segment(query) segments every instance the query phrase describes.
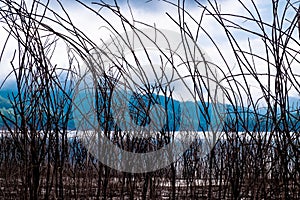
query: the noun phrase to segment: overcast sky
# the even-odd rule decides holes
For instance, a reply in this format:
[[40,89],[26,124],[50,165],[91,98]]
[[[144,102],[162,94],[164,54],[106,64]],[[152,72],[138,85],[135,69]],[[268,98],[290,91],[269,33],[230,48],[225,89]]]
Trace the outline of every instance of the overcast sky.
[[[155,0],[147,2],[143,0],[131,0],[130,3],[134,19],[151,25],[155,24],[158,28],[162,28],[170,30],[178,30],[176,24],[165,14],[168,13],[172,16],[177,16],[177,8],[161,1]],[[95,14],[88,11],[81,5],[73,1],[63,1],[66,9],[74,23],[85,33],[97,43],[101,40],[106,40],[108,35],[101,27],[106,25],[103,20],[99,19]],[[229,65],[233,67],[230,69],[238,74],[238,70],[235,66],[236,64],[233,58],[233,53],[230,49],[228,41],[223,30],[212,16],[205,15],[202,22],[202,26],[214,40],[220,48]],[[240,31],[232,31],[241,46],[248,50],[248,40],[251,42],[254,52],[258,54],[264,55],[264,48],[259,48],[262,46],[261,39],[252,35],[243,33]],[[218,0],[218,6],[222,13],[227,13],[250,16],[237,0]],[[204,49],[214,62],[223,65],[222,60],[213,44],[205,34],[201,32],[198,42],[199,46]],[[13,51],[16,46],[16,42],[10,41],[9,45],[0,64],[1,71],[0,82],[6,74],[10,71],[9,62],[12,57]],[[271,23],[272,9],[270,1],[254,0],[258,8],[264,21]],[[198,20],[200,19],[203,9],[198,6],[193,0],[188,0],[186,3],[186,8],[192,16]],[[122,28],[118,22],[119,21],[112,13],[107,10],[101,10],[99,13],[111,22],[115,24],[115,28],[121,32]],[[65,62],[66,54],[66,48],[58,48],[54,56],[55,62],[62,66],[68,64]],[[118,0],[121,12],[131,20],[128,4],[126,0]],[[256,25],[248,21],[236,20],[237,22],[254,30],[258,30]],[[186,16],[186,21],[193,32],[197,27],[195,23]],[[243,1],[247,9],[254,11],[254,8],[250,1]],[[5,31],[1,28],[0,33],[2,36],[0,39],[0,45],[4,45]],[[51,7],[61,13],[61,11],[55,1],[52,1]],[[90,0],[85,0],[86,4],[96,9],[100,7],[97,5],[92,5]],[[262,73],[267,71],[267,68],[263,66],[257,70]],[[258,91],[254,80],[253,84],[253,93],[257,93]],[[291,8],[291,12],[286,14],[292,18],[294,14]],[[204,0],[199,0],[202,4],[209,6]],[[113,0],[104,0],[104,2],[113,3]],[[169,0],[177,4],[177,0]],[[257,65],[260,65],[261,61],[257,60]],[[295,73],[300,71],[295,68]],[[229,70],[224,68],[225,73]],[[291,94],[297,95],[295,92]],[[249,81],[252,81],[250,77]]]

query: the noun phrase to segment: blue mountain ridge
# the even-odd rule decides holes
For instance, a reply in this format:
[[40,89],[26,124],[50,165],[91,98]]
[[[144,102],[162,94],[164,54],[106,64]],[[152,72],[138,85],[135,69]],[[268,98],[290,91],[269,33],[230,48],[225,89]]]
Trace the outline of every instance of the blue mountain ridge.
[[[188,122],[194,131],[210,131],[210,125],[214,125],[212,120],[214,113],[211,105],[207,103],[197,102],[196,104],[193,102],[183,102],[185,103],[158,95],[153,95],[151,99],[153,100],[151,104],[148,97],[144,96],[133,96],[129,97],[128,108],[130,119],[125,120],[131,120],[139,126],[147,126],[151,120],[146,113],[147,113],[147,108],[150,108],[153,102],[162,106],[166,110],[167,116],[167,121],[164,126],[163,129],[167,131],[176,131],[180,130],[184,123],[181,118],[183,116],[189,116]],[[268,109],[263,107],[256,109],[256,116],[253,109],[225,104],[224,105],[220,104],[222,116],[219,116],[222,121],[221,126],[218,130],[221,131],[246,131],[244,130],[253,131],[269,131],[274,124],[270,123],[267,117],[271,115]],[[300,129],[299,115],[300,99],[293,97],[289,97],[289,125],[296,131]],[[0,112],[7,117],[11,117],[13,110],[9,99],[15,91],[12,89],[0,89]],[[73,113],[71,112],[67,127],[70,130],[76,130],[76,126],[73,117]],[[113,116],[111,117],[109,123],[112,130],[116,125]],[[99,119],[99,123],[108,123],[100,112]],[[0,128],[5,128],[5,124],[0,117]],[[278,110],[278,117],[280,114],[280,110]],[[63,112],[68,112],[65,108]],[[266,125],[268,121],[268,128]],[[280,124],[279,126],[284,126]]]

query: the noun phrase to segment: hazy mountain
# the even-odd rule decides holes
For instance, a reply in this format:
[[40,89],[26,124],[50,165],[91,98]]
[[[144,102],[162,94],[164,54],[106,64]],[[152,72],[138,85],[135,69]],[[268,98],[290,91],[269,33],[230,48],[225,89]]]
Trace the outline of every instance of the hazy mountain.
[[[180,130],[185,126],[189,125],[193,130],[202,131],[206,131],[210,130],[208,122],[213,126],[217,123],[213,121],[214,117],[213,107],[206,103],[197,102],[197,105],[193,102],[187,102],[183,103],[176,100],[171,100],[162,96],[154,95],[153,98],[157,104],[161,105],[162,107],[166,109],[168,123],[165,124],[164,129],[167,130]],[[265,108],[260,108],[255,111],[260,115],[255,115],[253,110],[249,108],[237,107],[230,105],[223,105],[219,105],[219,110],[222,116],[218,116],[223,120],[223,125],[217,129],[220,131],[225,129],[229,129],[241,131],[245,130],[260,131],[264,131],[270,129],[266,125],[268,110]],[[139,97],[129,97],[130,101],[128,104],[129,115],[127,120],[132,120],[141,126],[146,126],[150,123],[151,119],[146,115],[147,109],[143,109],[142,107],[149,107],[150,102],[144,95]],[[6,116],[11,116],[13,112],[11,104],[8,97],[12,97],[13,89],[0,89],[0,112]],[[290,96],[289,101],[291,124],[294,128],[300,128],[300,123],[298,126],[299,116],[299,112],[297,109],[300,105],[300,99]],[[71,118],[68,124],[68,129],[76,129],[74,120],[73,119],[73,113],[71,113]],[[113,117],[110,120],[110,124],[113,128],[115,124]],[[107,120],[100,116],[102,124]],[[0,127],[4,126],[2,119],[0,119]],[[247,123],[240,124],[240,121],[243,121]],[[188,116],[183,120],[182,116]],[[68,112],[67,111],[64,107],[64,112]],[[270,126],[273,124],[268,122]],[[238,115],[238,120],[236,119]]]

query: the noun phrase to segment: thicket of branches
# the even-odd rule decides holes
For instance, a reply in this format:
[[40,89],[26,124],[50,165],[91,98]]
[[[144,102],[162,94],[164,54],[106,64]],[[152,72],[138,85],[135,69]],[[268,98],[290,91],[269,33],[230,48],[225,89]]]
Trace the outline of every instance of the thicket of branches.
[[[251,9],[245,6],[242,1],[237,2],[249,13],[244,16],[222,13],[218,4],[209,0],[204,4],[199,1],[195,1],[202,13],[201,18],[195,18],[184,8],[184,1],[177,5],[163,0],[178,10],[178,16],[169,16],[177,25],[183,40],[187,37],[197,42],[201,34],[209,38],[222,59],[222,63],[214,63],[222,78],[219,80],[226,100],[226,116],[222,128],[222,133],[210,151],[203,155],[203,142],[198,137],[177,161],[162,169],[152,172],[134,174],[116,171],[104,165],[93,156],[84,145],[79,137],[68,137],[69,123],[72,119],[72,98],[80,72],[82,61],[90,64],[96,50],[101,51],[94,38],[89,38],[72,21],[62,4],[58,1],[64,16],[58,14],[49,7],[49,1],[33,1],[29,6],[23,1],[12,1],[0,0],[0,22],[8,34],[7,41],[14,40],[17,44],[10,63],[12,70],[9,76],[15,80],[17,90],[8,96],[12,107],[11,116],[0,112],[1,117],[6,126],[1,135],[0,142],[0,197],[7,199],[108,199],[116,198],[128,199],[160,199],[164,197],[175,199],[300,199],[299,130],[299,110],[297,105],[291,104],[290,97],[292,92],[299,94],[299,75],[294,71],[299,62],[298,47],[300,46],[299,39],[295,33],[298,29],[298,4],[288,1],[281,4],[272,0],[272,22],[265,22],[254,2]],[[145,152],[157,149],[169,143],[174,135],[174,130],[165,129],[155,138],[157,143],[129,137],[112,123],[113,119],[110,112],[111,92],[118,77],[131,77],[115,60],[113,74],[101,73],[102,77],[97,77],[96,92],[97,112],[104,120],[99,119],[105,135],[116,143],[121,148],[131,151]],[[115,14],[123,25],[124,31],[139,30],[129,17],[123,15],[116,2],[112,5],[97,1],[92,8],[85,3],[78,1],[82,8],[94,13],[98,20],[106,21],[113,37],[120,35],[101,13],[103,9]],[[236,63],[234,71],[222,50],[201,24],[202,19],[209,16],[214,18],[225,33]],[[209,104],[205,95],[201,90],[205,82],[200,74],[195,75],[195,71],[188,71],[195,79],[195,94],[203,107],[202,114],[209,124]],[[58,47],[58,42],[63,42],[66,46],[68,67],[58,66],[51,57]],[[253,46],[250,39],[247,49],[237,41],[235,34],[242,32],[260,39],[261,47]],[[196,32],[192,33],[185,21],[187,17],[197,25]],[[253,96],[252,84],[256,84],[261,96]],[[7,47],[6,42],[2,49],[0,63],[4,60],[3,56]],[[265,55],[257,54],[255,48],[264,49]],[[153,93],[152,87],[145,88],[144,94]],[[145,115],[147,108],[143,109],[139,115]],[[258,107],[263,102],[265,108]]]

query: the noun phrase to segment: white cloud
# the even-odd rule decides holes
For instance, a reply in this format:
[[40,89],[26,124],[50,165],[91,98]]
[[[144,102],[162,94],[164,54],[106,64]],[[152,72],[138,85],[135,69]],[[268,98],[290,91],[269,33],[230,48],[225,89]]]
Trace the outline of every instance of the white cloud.
[[[236,66],[236,60],[234,54],[226,37],[224,30],[212,16],[204,15],[202,26],[217,44],[229,65],[229,70],[226,66],[218,52],[209,39],[202,30],[199,39],[199,44],[208,54],[214,62],[223,67],[223,69],[227,75],[231,69],[233,74],[237,74],[241,71]],[[66,9],[75,25],[88,36],[91,40],[100,45],[102,40],[106,41],[109,37],[109,32],[102,26],[108,26],[106,22],[98,16],[77,3],[73,3],[67,2]],[[162,28],[166,29],[179,31],[177,25],[165,14],[168,13],[177,20],[178,18],[178,12],[177,8],[162,2],[157,2],[157,6],[153,9],[134,5],[131,7],[133,14],[135,20]],[[249,51],[248,44],[248,38],[250,39],[253,51],[259,55],[265,56],[265,51],[261,39],[252,35],[242,31],[234,30],[232,32],[237,40],[238,44],[245,50]],[[256,13],[251,1],[243,1],[245,7],[233,0],[220,1],[219,6],[221,13],[234,14],[246,16],[250,16],[246,11],[248,8],[252,13]],[[255,2],[264,21],[271,22],[272,8],[269,2],[257,0]],[[66,47],[63,43],[59,43],[53,58],[54,62],[62,66],[67,65],[66,61],[67,55]],[[109,21],[117,31],[122,32],[122,25],[119,18],[115,16],[112,12],[106,9],[102,9],[99,14]],[[1,77],[10,70],[7,67],[11,57],[12,51],[16,46],[12,41],[0,65],[2,72]],[[258,25],[248,20],[239,19],[226,16],[228,18],[240,24],[245,27],[258,31]],[[197,6],[189,8],[189,12],[196,20],[200,19],[203,9]],[[261,96],[257,82],[252,77],[248,79],[255,97]],[[124,4],[120,4],[123,15],[131,22],[133,23],[128,5]],[[255,58],[258,72],[263,73],[267,71],[266,63]],[[186,22],[192,31],[196,31],[197,25],[186,15]],[[58,4],[54,4],[50,6],[63,17],[66,17],[59,8]],[[51,27],[63,32],[63,29],[51,23]],[[300,70],[293,64],[293,69],[296,73],[300,73]],[[0,40],[0,45],[3,46],[4,36]],[[297,44],[293,44],[293,48],[298,48]],[[262,81],[265,85],[267,79],[262,79]],[[91,7],[97,9],[97,4]],[[238,80],[243,83],[241,76]],[[0,34],[3,35],[3,29],[1,29]],[[290,16],[294,13],[292,12],[287,14]],[[137,22],[134,25],[141,26]],[[246,57],[251,60],[249,56]]]

